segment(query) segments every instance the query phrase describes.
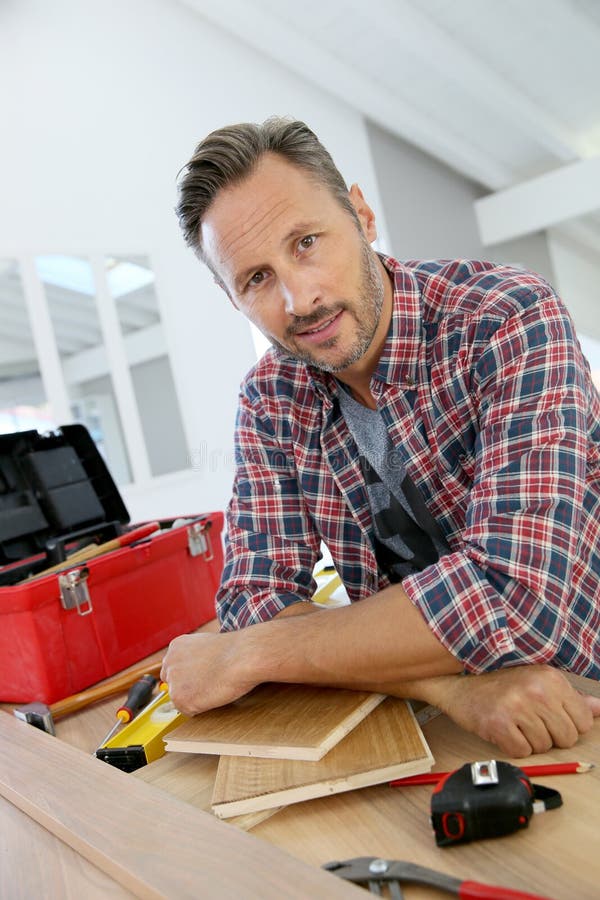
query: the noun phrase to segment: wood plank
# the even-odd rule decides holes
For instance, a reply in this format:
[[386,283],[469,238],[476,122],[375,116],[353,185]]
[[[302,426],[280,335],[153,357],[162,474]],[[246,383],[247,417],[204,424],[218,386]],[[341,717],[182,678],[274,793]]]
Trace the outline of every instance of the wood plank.
[[237,815],[341,792],[376,784],[406,775],[431,770],[433,758],[412,710],[406,701],[387,697],[380,705],[320,761],[271,760],[222,756],[219,763],[212,804],[214,812],[221,817]]
[[128,891],[78,853],[15,806],[0,798],[0,896],[4,900],[78,900],[133,900],[135,895]]
[[[154,785],[212,815],[212,798],[219,760],[216,756],[211,755],[170,753],[133,772],[132,776]],[[278,807],[229,818],[226,822],[247,831],[279,811]]]
[[330,874],[307,865],[237,829],[232,828],[184,802],[122,772],[5,713],[0,713],[0,794],[126,888],[145,900],[172,898],[254,898],[279,897],[358,898],[363,895],[360,889],[345,883]]
[[268,683],[260,685],[248,694],[231,704],[199,714],[172,731],[165,739],[167,751],[318,761],[375,708],[385,697],[381,694],[305,685]]

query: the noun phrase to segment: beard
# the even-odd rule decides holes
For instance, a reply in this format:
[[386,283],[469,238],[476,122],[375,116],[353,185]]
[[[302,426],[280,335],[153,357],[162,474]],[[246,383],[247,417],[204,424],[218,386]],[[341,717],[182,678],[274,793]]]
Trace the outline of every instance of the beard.
[[[361,255],[359,297],[355,305],[342,301],[330,307],[322,307],[311,316],[299,318],[291,325],[286,334],[291,346],[285,346],[269,338],[278,355],[308,364],[321,371],[336,374],[356,363],[366,353],[370,346],[378,326],[384,301],[384,286],[376,256],[361,231]],[[326,319],[346,309],[350,309],[355,317],[357,327],[354,341],[341,359],[333,360],[321,359],[320,354],[335,347],[338,341],[337,335],[321,344],[318,355],[307,349],[294,348],[294,334],[313,328]]]

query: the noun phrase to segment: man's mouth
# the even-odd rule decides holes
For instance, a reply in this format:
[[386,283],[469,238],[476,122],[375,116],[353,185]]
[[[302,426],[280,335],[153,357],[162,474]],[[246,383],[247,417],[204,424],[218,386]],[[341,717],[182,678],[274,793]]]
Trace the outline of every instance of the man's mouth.
[[329,339],[337,330],[338,323],[344,310],[340,310],[339,312],[318,323],[312,327],[295,333],[295,337],[310,341],[317,341]]

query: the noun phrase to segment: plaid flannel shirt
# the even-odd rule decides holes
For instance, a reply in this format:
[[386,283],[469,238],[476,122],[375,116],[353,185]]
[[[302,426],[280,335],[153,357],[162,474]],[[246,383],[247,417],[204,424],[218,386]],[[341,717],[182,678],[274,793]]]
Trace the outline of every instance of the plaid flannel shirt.
[[[509,664],[544,662],[600,679],[600,401],[564,306],[544,279],[520,269],[464,260],[399,262],[382,256],[394,285],[394,308],[389,335],[370,385],[397,452],[449,542],[451,553],[401,583],[441,643],[473,673]],[[223,631],[270,619],[287,605],[311,598],[315,585],[312,575],[322,539],[328,547],[351,600],[356,602],[389,584],[375,564],[371,515],[354,445],[336,400],[338,385],[333,377],[270,350],[243,382],[236,429],[236,478],[229,508],[225,566],[216,604]]]

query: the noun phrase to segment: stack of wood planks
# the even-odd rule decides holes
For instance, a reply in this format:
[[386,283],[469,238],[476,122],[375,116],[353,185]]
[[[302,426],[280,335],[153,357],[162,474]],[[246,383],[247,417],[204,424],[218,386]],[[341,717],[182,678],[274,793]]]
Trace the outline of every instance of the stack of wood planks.
[[231,705],[198,715],[167,735],[166,751],[219,756],[211,803],[212,811],[221,818],[265,815],[289,804],[363,787],[431,770],[433,758],[412,710],[406,701],[371,693],[301,685],[264,684]]

